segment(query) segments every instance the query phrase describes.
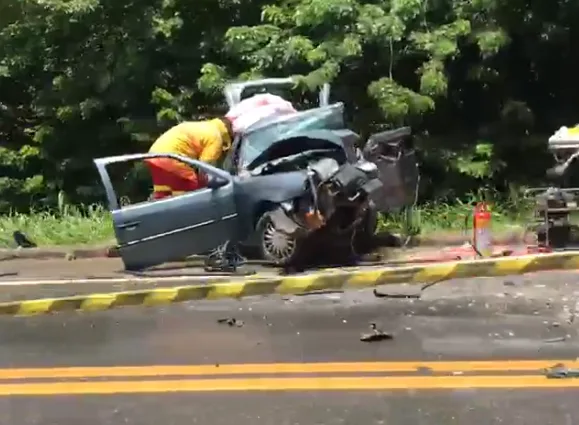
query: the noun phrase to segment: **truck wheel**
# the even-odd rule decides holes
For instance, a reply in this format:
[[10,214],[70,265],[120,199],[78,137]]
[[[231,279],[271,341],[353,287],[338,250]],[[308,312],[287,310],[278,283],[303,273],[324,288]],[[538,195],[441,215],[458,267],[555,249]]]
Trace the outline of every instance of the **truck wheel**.
[[262,259],[269,261],[279,266],[287,266],[295,264],[302,256],[303,246],[303,239],[290,236],[278,230],[275,226],[271,218],[269,213],[265,213],[258,221],[256,227],[256,231],[259,241],[259,248]]

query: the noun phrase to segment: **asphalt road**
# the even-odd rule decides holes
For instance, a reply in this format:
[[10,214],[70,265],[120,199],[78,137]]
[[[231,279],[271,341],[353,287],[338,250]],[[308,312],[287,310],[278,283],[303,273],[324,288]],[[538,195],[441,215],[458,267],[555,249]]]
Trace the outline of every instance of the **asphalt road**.
[[[204,276],[205,272],[200,266],[199,261],[193,262],[189,266],[187,263],[169,264],[157,267],[138,274],[125,272],[121,259],[111,258],[97,258],[93,259],[82,259],[69,261],[62,259],[52,259],[40,260],[20,259],[0,262],[0,276],[3,281],[18,281],[60,279],[91,279],[114,278],[133,278],[137,276],[156,276],[160,277],[189,276]],[[260,272],[269,268],[251,265],[251,269]]]
[[[125,271],[121,259],[115,258],[101,258],[68,260],[64,259],[44,259],[40,260],[24,259],[8,259],[3,261],[0,257],[0,285],[4,282],[18,282],[36,280],[71,279],[102,279],[111,278],[116,279],[123,278],[130,279],[136,277],[172,277],[179,276],[200,277],[207,276],[202,266],[202,261],[198,259],[179,263],[167,264],[153,268],[141,273],[129,273]],[[403,251],[395,250],[387,251],[383,250],[379,253],[369,254],[370,259],[379,255],[381,259],[388,258],[398,260],[402,257],[408,258],[440,256],[442,250],[431,248],[414,248]],[[276,269],[257,264],[253,262],[241,268],[240,273],[277,273]],[[452,254],[445,253],[448,261],[452,260]],[[454,248],[455,251],[462,253],[461,249]]]
[[[67,314],[26,318],[0,318],[0,424],[38,425],[197,424],[226,425],[411,424],[431,425],[450,424],[568,425],[579,423],[579,379],[547,380],[541,369],[561,361],[578,368],[579,341],[575,318],[579,289],[579,273],[547,273],[524,277],[454,281],[434,286],[426,291],[421,299],[379,299],[370,291],[181,304],[164,308],[129,308],[94,314]],[[371,333],[371,322],[394,338],[375,342],[360,342],[361,334]],[[387,288],[392,294],[412,294],[415,288],[400,286]],[[38,288],[31,285],[20,289],[25,297],[33,297]],[[233,326],[218,322],[222,319],[235,319]]]

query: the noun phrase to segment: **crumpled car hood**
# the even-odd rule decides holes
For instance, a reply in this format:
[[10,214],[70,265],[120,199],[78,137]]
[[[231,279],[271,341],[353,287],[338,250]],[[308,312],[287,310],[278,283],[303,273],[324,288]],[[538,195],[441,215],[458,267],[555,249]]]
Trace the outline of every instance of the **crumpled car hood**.
[[255,167],[254,163],[257,158],[267,156],[266,152],[275,149],[275,145],[288,139],[299,137],[306,137],[310,134],[321,132],[331,135],[325,138],[331,144],[335,144],[342,147],[342,141],[340,137],[331,137],[332,132],[343,130],[345,126],[343,117],[344,109],[342,102],[332,105],[299,112],[295,114],[277,116],[264,120],[253,126],[242,136],[243,140],[241,148],[241,159],[247,168]]

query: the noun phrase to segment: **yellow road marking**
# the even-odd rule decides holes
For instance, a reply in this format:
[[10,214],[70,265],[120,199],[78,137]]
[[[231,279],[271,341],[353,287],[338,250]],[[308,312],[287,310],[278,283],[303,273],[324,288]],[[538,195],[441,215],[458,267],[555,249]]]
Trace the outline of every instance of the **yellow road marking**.
[[341,390],[410,390],[470,389],[575,388],[579,387],[579,380],[571,379],[548,379],[543,376],[467,376],[417,377],[334,377],[222,379],[174,380],[148,381],[73,382],[17,384],[0,384],[0,396],[19,395],[36,396],[45,395],[128,394],[194,392],[259,391],[304,391]]
[[158,365],[136,366],[84,367],[28,368],[0,369],[0,379],[36,379],[122,377],[206,376],[266,374],[344,373],[376,373],[415,372],[421,368],[427,368],[434,372],[503,372],[532,371],[536,372],[553,366],[558,363],[562,363],[571,368],[579,368],[579,361],[555,360],[532,360],[528,361],[506,360],[491,361],[405,362],[348,362],[314,363],[226,364],[218,365]]

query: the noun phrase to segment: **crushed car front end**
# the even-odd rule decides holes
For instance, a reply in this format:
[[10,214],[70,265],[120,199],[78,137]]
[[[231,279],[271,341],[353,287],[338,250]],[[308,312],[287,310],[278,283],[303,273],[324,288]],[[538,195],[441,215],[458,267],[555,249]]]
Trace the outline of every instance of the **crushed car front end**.
[[307,257],[308,248],[316,247],[320,241],[325,246],[346,245],[350,248],[355,236],[365,236],[369,240],[376,229],[377,213],[376,200],[380,200],[387,189],[380,178],[381,170],[375,162],[368,160],[356,146],[359,141],[358,134],[344,128],[342,103],[306,111],[266,123],[244,135],[235,148],[235,159],[229,169],[238,176],[240,185],[240,204],[248,222],[255,226],[253,234],[247,244],[260,248],[259,256],[275,263],[285,265]]
[[336,247],[345,243],[350,246],[353,236],[362,229],[369,229],[372,233],[375,226],[367,225],[366,220],[373,216],[371,197],[381,190],[382,184],[379,179],[376,165],[363,160],[355,163],[341,162],[331,157],[312,158],[301,168],[297,163],[293,169],[286,168],[289,164],[283,164],[285,171],[279,171],[265,166],[266,174],[248,176],[240,179],[240,202],[249,222],[254,223],[254,231],[248,244],[258,248],[261,258],[280,265],[288,265],[304,261],[319,245]]
[[[377,168],[374,164],[363,161],[354,164],[346,162],[342,164],[332,158],[323,158],[309,164],[304,173],[305,181],[302,193],[298,196],[279,205],[275,220],[286,234],[305,236],[324,228],[328,232],[338,236],[349,234],[360,224],[370,206],[371,197],[377,193],[383,187],[378,177]],[[286,218],[290,218],[292,225],[288,223]]]

